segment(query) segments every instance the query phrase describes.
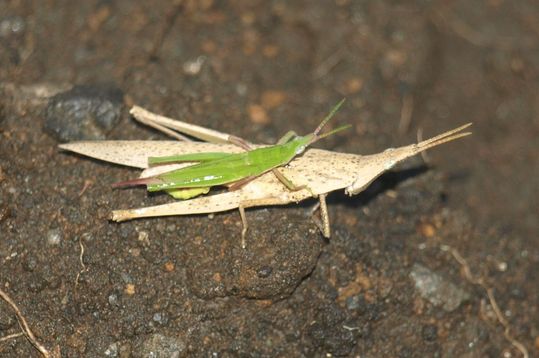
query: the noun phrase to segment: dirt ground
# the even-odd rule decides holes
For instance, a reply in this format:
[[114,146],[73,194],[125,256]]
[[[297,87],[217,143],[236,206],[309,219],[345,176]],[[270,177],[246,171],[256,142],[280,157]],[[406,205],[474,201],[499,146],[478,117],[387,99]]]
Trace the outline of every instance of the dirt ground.
[[[0,8],[0,289],[11,298],[46,351],[66,357],[286,356],[415,357],[504,357],[539,356],[539,183],[539,3],[534,0],[371,1],[359,0],[309,1],[136,1],[2,0]],[[424,138],[473,121],[473,136],[430,150],[426,156],[410,159],[374,182],[363,194],[351,198],[335,192],[328,199],[333,238],[324,240],[308,215],[313,203],[249,210],[249,248],[241,250],[239,213],[147,219],[115,224],[107,219],[111,210],[168,202],[166,195],[148,195],[143,189],[112,190],[110,184],[136,176],[136,171],[60,151],[56,145],[68,138],[165,139],[164,135],[134,123],[127,113],[133,103],[161,114],[241,136],[254,142],[273,143],[290,128],[305,134],[344,96],[347,100],[334,123],[351,123],[354,128],[315,144],[320,148],[366,155],[416,141],[419,129]],[[69,115],[50,117],[51,104],[77,84],[100,101],[104,95],[118,112],[105,130],[84,117],[96,132],[73,135],[80,128]],[[41,355],[21,333],[12,305],[0,300],[0,357],[27,357]]]

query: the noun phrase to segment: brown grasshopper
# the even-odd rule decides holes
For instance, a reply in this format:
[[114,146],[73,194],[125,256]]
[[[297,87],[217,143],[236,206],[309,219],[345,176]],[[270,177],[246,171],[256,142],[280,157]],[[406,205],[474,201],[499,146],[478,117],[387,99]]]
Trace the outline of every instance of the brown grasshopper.
[[[273,172],[265,173],[234,190],[161,205],[125,210],[113,210],[111,219],[119,222],[137,218],[163,216],[201,214],[207,214],[238,209],[243,223],[242,238],[242,246],[245,247],[245,238],[248,227],[245,210],[250,207],[280,205],[299,202],[309,198],[319,198],[320,220],[314,220],[321,232],[326,238],[330,237],[330,225],[326,201],[327,193],[344,188],[346,194],[353,195],[360,193],[375,179],[401,161],[433,147],[471,134],[471,132],[461,132],[472,124],[468,123],[462,126],[418,143],[396,148],[391,148],[373,155],[361,155],[335,152],[317,149],[309,149],[278,170],[301,190],[291,190],[285,186]],[[185,163],[148,167],[148,158],[195,153],[240,152],[245,149],[231,143],[238,143],[238,138],[225,133],[175,120],[154,114],[135,105],[130,112],[137,120],[176,138],[181,141],[109,141],[77,142],[60,145],[60,148],[112,163],[144,169],[140,178],[152,177],[158,174],[194,164]],[[188,139],[181,133],[206,141],[196,142]],[[251,148],[263,147],[249,144]]]

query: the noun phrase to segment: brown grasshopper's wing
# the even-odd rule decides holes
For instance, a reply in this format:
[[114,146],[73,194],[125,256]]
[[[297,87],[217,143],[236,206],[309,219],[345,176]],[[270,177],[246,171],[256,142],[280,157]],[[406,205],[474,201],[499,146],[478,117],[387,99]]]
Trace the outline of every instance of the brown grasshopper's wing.
[[242,151],[243,150],[233,145],[219,144],[199,142],[159,141],[136,141],[127,140],[123,141],[83,141],[58,145],[61,149],[77,153],[85,156],[104,161],[121,165],[139,168],[148,168],[148,157],[160,157],[165,156],[209,152],[228,152],[233,153]]

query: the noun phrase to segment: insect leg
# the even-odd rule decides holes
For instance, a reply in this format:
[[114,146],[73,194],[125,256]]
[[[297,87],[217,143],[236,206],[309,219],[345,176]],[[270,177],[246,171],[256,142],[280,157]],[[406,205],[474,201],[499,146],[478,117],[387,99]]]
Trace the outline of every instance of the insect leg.
[[244,178],[237,181],[228,185],[228,187],[229,191],[234,191],[240,189],[247,184],[258,177],[259,176],[250,176],[245,178]]
[[133,106],[130,111],[130,113],[137,121],[162,131],[167,134],[180,140],[185,140],[183,136],[174,135],[174,132],[178,132],[192,136],[199,139],[213,143],[227,143],[230,136],[229,134],[220,132],[207,128],[168,118],[148,111],[138,106]]
[[[326,202],[326,198],[327,194],[319,194],[319,201],[313,208],[311,212],[313,221],[321,232],[324,237],[329,238],[331,234],[329,216]],[[320,214],[321,222],[313,213],[318,209],[320,209]]]
[[230,135],[227,141],[247,151],[251,150],[253,149],[251,145],[245,140],[241,138],[236,136]]
[[239,203],[238,207],[243,226],[241,236],[241,244],[243,249],[247,248],[246,247],[246,236],[248,228],[247,217],[246,219],[245,209],[250,207],[263,206],[281,205],[288,204],[289,201],[278,198],[263,198],[261,199],[256,199],[244,200]]
[[320,210],[320,214],[322,221],[323,227],[322,225],[322,230],[321,230],[324,237],[329,238],[331,234],[329,216],[326,202],[326,198],[327,194],[321,194],[320,196],[319,194]]
[[291,130],[292,131],[288,131],[284,136],[280,138],[276,144],[278,145],[287,143],[288,142],[295,137],[299,136],[297,134],[297,133]]
[[308,190],[313,198],[316,196],[312,190],[306,185],[301,185],[297,186],[281,172],[276,168],[275,167],[272,171],[282,184],[286,186],[288,190],[293,191],[298,191],[304,189]]
[[248,229],[248,225],[245,212],[245,208],[241,202],[238,208],[240,213],[240,215],[242,222],[241,242],[241,245],[244,250],[246,247],[246,234]]

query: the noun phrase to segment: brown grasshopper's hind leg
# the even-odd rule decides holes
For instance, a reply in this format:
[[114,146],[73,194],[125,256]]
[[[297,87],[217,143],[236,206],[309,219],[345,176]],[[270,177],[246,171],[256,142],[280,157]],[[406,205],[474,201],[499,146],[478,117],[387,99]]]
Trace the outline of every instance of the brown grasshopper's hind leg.
[[240,216],[242,221],[241,243],[241,245],[244,250],[246,247],[246,234],[248,229],[248,225],[245,212],[245,208],[244,208],[241,203],[239,207]]
[[[311,212],[313,221],[321,232],[325,238],[330,238],[331,233],[329,217],[326,201],[327,194],[319,194],[319,201],[314,207]],[[320,209],[320,216],[321,220],[317,218],[314,214],[317,209]]]
[[241,201],[238,207],[243,226],[241,234],[241,244],[243,249],[247,248],[246,247],[246,236],[248,228],[248,225],[245,210],[246,208],[260,206],[264,206],[283,205],[289,202],[279,198],[264,198],[262,199],[254,199]]

